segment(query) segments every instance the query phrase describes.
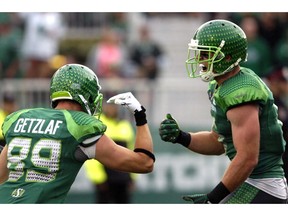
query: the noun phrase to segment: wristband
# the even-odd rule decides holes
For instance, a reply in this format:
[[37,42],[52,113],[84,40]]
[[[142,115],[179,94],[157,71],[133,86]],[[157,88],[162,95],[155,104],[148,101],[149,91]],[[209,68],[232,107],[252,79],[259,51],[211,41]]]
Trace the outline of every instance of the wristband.
[[188,148],[189,145],[191,141],[191,137],[190,133],[185,132],[181,130],[180,131],[179,136],[177,138],[175,142],[180,144],[187,148]]
[[140,152],[145,154],[149,157],[155,162],[156,158],[155,160],[155,155],[151,152],[145,149],[140,148],[136,148],[135,150],[134,148],[134,152]]
[[230,194],[230,192],[222,182],[220,182],[211,192],[207,194],[207,196],[210,202],[213,203],[218,203],[222,200],[228,195]]
[[147,123],[146,115],[145,111],[147,110],[142,106],[141,105],[142,110],[140,111],[136,110],[134,114],[135,119],[136,123],[136,126],[141,126]]

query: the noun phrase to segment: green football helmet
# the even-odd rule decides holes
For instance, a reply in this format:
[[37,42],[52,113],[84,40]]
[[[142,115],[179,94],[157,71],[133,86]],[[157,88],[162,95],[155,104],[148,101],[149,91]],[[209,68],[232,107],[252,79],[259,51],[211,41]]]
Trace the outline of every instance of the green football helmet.
[[188,45],[188,57],[186,61],[186,69],[188,73],[188,76],[192,78],[201,77],[203,81],[207,82],[213,80],[214,77],[222,75],[230,71],[241,62],[247,61],[247,54],[248,44],[246,36],[243,30],[237,25],[231,22],[226,20],[216,19],[217,20],[212,20],[205,23],[199,27]]
[[96,75],[92,70],[87,67],[83,65],[77,64],[66,64],[57,70],[53,76],[51,80],[50,87],[50,94],[51,104],[52,108],[55,108],[58,100],[72,100],[78,102],[82,107],[84,111],[90,115],[94,115],[99,118],[102,112],[102,104],[103,96],[100,92],[101,88],[98,79]]

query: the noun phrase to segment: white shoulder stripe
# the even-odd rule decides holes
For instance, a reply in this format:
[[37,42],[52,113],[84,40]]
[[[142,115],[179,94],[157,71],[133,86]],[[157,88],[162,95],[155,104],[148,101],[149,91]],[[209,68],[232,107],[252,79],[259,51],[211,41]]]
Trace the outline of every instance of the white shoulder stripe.
[[87,145],[97,141],[99,139],[101,139],[99,138],[103,135],[97,135],[99,136],[92,137],[87,139],[82,142],[84,145]]

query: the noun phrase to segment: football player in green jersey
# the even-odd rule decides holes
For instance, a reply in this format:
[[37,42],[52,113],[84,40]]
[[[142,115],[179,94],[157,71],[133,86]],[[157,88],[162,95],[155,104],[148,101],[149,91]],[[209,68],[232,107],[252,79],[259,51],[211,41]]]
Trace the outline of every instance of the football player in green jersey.
[[228,20],[211,20],[200,26],[188,46],[188,58],[185,63],[190,78],[200,77],[204,82],[209,82],[208,95],[211,102],[211,114],[213,118],[213,123],[211,131],[185,132],[181,130],[176,120],[169,113],[161,123],[159,129],[160,136],[163,141],[181,144],[189,150],[206,155],[217,155],[226,154],[231,161],[220,182],[211,192],[204,194],[185,195],[182,199],[195,203],[287,203],[287,185],[282,166],[283,162],[281,157],[284,151],[285,143],[283,136],[280,122],[277,115],[277,109],[274,103],[273,95],[266,85],[252,70],[240,66],[241,62],[246,61],[247,57],[247,42],[246,35],[240,27]]
[[155,159],[153,152],[153,142],[146,118],[145,109],[130,92],[120,94],[110,98],[107,102],[121,105],[126,107],[134,114],[136,123],[136,134],[135,149],[131,150],[117,145],[112,139],[105,135],[106,126],[96,116],[100,116],[102,109],[102,95],[97,77],[94,72],[84,65],[74,64],[67,64],[57,70],[51,80],[50,92],[52,109],[42,108],[25,109],[14,112],[6,118],[2,128],[6,144],[0,156],[0,203],[63,203],[68,192],[83,163],[90,158],[94,158],[109,168],[125,172],[146,173],[152,172]]

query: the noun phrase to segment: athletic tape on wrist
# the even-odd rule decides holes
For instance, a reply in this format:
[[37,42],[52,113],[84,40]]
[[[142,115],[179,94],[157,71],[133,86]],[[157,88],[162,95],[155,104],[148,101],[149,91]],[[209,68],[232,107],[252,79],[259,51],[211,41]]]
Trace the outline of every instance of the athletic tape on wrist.
[[136,126],[141,126],[147,123],[146,115],[145,111],[147,110],[142,106],[141,105],[142,110],[140,111],[136,110],[134,114],[135,119],[136,123]]
[[227,196],[231,193],[230,192],[222,182],[220,182],[211,192],[207,194],[207,196],[210,202],[213,203],[218,203],[222,200]]
[[187,148],[188,148],[189,145],[191,141],[191,137],[190,133],[185,132],[180,130],[180,133],[176,140],[176,142],[182,145]]

